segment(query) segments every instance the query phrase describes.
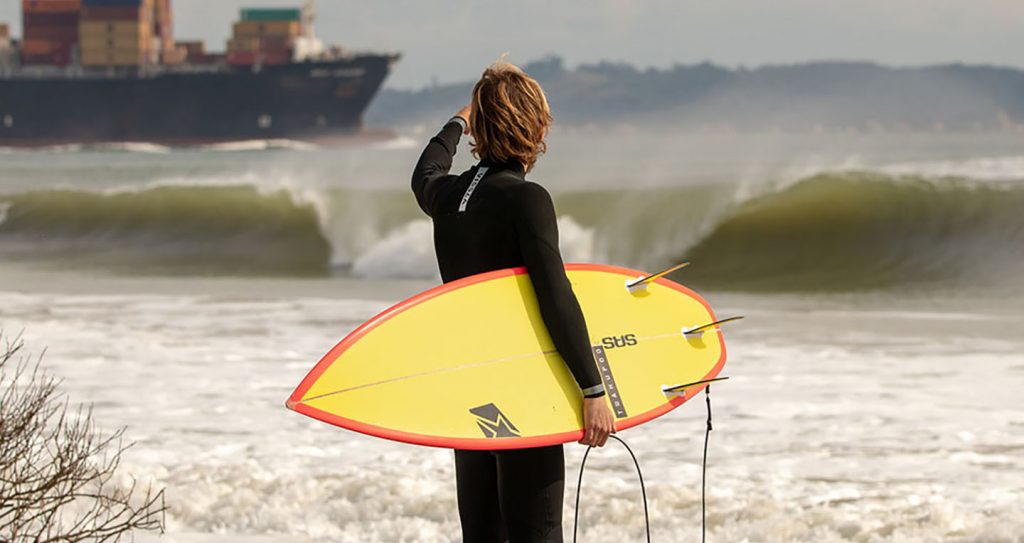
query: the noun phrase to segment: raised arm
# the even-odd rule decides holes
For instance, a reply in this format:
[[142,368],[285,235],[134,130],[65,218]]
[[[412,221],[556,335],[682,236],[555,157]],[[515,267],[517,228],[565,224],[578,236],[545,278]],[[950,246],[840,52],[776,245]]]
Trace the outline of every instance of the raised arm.
[[466,129],[466,121],[461,112],[447,122],[437,135],[432,138],[422,153],[414,169],[411,186],[419,205],[424,212],[431,216],[434,197],[437,189],[445,180],[451,178],[449,174],[460,138]]

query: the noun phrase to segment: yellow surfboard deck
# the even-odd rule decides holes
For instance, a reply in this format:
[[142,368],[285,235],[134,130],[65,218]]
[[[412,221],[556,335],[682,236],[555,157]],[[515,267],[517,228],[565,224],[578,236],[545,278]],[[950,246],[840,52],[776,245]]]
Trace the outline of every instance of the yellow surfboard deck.
[[[461,449],[495,450],[543,446],[578,440],[583,436],[580,390],[555,349],[541,317],[526,268],[511,268],[472,276],[431,289],[391,307],[354,330],[320,360],[287,401],[287,407],[311,417],[361,433],[414,444]],[[725,343],[718,327],[687,336],[683,331],[717,320],[706,301],[692,291],[663,277],[648,284],[646,289],[630,292],[625,283],[646,274],[639,271],[605,265],[567,264],[567,274],[586,318],[596,360],[608,393],[618,431],[651,420],[675,408],[704,389],[702,384],[676,394],[664,388],[712,379],[721,371],[726,359]]]

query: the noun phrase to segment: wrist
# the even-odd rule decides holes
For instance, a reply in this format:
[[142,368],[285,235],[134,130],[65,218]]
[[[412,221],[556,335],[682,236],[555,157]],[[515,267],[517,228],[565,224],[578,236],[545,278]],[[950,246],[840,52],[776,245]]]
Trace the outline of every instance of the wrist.
[[464,132],[468,126],[468,121],[460,115],[456,115],[451,118],[445,123],[446,125],[454,122],[459,124]]

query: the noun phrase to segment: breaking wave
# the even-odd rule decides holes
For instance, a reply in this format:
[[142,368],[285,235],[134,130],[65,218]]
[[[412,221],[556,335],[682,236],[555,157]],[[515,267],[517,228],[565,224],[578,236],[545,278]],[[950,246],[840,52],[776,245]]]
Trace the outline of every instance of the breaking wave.
[[709,286],[755,290],[840,290],[882,287],[901,284],[956,283],[992,286],[1016,283],[1024,267],[1024,186],[1017,184],[981,183],[959,179],[930,179],[855,172],[814,176],[777,192],[745,202],[720,220],[709,233],[684,253],[698,265],[687,276]]
[[[733,290],[844,290],[951,281],[985,286],[1015,283],[1024,266],[1024,184],[949,177],[935,178],[880,172],[843,171],[819,174],[770,189],[728,185],[655,189],[576,192],[557,194],[563,253],[567,261],[602,261],[651,270],[685,259],[695,263],[684,272],[686,281],[697,286]],[[369,277],[436,277],[430,226],[404,190],[262,188],[254,186],[200,186],[175,184],[117,191],[43,190],[0,196],[0,253],[10,258],[111,267],[127,272],[187,274],[192,273],[320,276],[338,273]]]

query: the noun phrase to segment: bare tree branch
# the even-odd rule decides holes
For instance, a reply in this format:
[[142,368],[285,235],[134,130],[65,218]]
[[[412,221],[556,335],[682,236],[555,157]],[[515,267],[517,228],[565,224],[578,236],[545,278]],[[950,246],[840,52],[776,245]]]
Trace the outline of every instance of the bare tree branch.
[[60,381],[41,368],[41,356],[34,358],[22,355],[23,343],[19,337],[5,339],[0,333],[0,543],[41,543],[116,542],[136,530],[164,531],[164,489],[140,488],[134,477],[126,489],[114,483],[124,453],[132,444],[123,442],[124,428],[105,436],[96,428],[91,407],[70,408],[68,400],[59,391]]

